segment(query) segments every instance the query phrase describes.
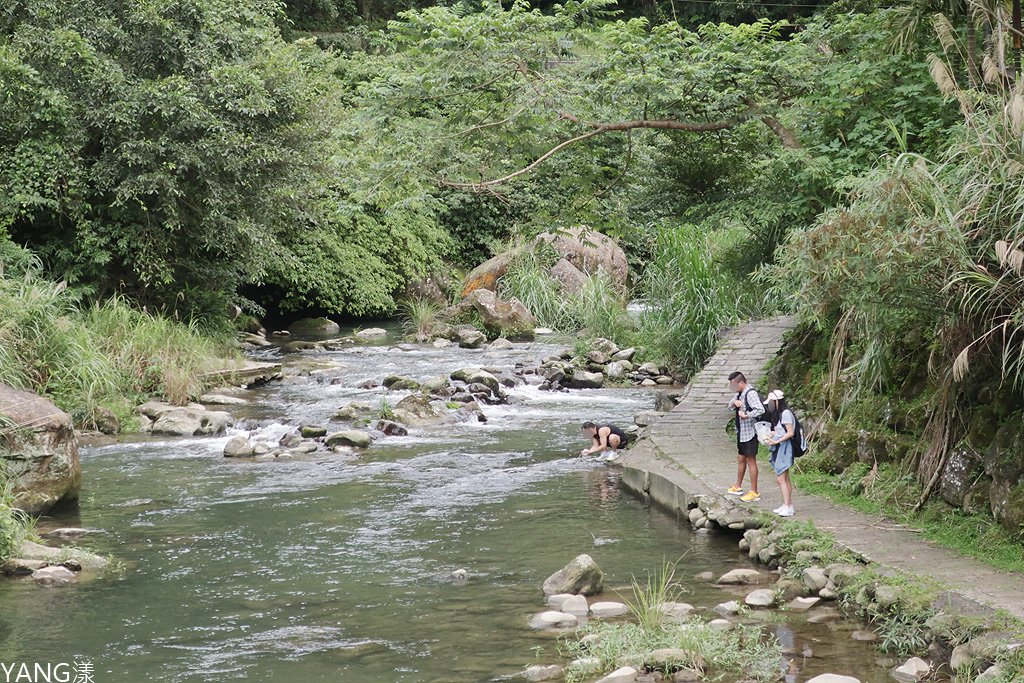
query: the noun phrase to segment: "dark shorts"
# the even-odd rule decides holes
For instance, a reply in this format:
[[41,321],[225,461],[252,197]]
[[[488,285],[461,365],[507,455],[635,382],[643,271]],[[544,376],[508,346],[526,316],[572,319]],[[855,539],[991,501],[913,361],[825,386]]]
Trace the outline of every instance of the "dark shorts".
[[738,440],[738,454],[746,456],[756,456],[758,451],[758,441],[756,436],[745,443]]

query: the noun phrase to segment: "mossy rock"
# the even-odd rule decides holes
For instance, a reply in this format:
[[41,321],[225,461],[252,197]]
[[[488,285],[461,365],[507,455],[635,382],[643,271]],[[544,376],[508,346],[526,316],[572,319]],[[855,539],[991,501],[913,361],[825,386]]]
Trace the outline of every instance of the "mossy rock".
[[820,470],[835,475],[844,471],[857,460],[857,434],[855,430],[834,424],[829,431],[829,438],[826,445],[818,444],[819,456],[816,461]]
[[1024,478],[1024,460],[1021,456],[1021,450],[1024,439],[1024,417],[1018,419],[1012,418],[1007,421],[998,429],[992,442],[984,453],[985,472],[996,482],[1009,482],[1012,486]]
[[1024,481],[1010,488],[999,522],[1008,531],[1013,534],[1019,534],[1024,528]]
[[991,510],[990,501],[992,482],[987,476],[983,475],[971,485],[963,499],[962,508],[967,514],[982,514],[987,516],[991,516]]
[[983,405],[972,408],[970,416],[967,437],[973,447],[982,451],[988,448],[994,440],[998,430],[1000,418],[995,408],[990,405]]

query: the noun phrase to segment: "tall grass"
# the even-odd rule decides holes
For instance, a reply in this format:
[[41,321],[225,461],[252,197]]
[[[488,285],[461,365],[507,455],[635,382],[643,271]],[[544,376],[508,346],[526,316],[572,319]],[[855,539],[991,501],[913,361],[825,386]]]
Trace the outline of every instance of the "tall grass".
[[715,351],[719,334],[723,328],[736,322],[740,312],[740,297],[713,257],[708,236],[694,225],[666,226],[658,230],[653,259],[645,268],[640,285],[640,298],[645,308],[640,318],[639,336],[651,356],[662,359],[687,375],[698,371]]
[[583,330],[592,336],[608,338],[620,343],[629,343],[635,331],[627,311],[628,296],[613,280],[609,274],[601,270],[587,276],[578,292],[566,293],[562,291],[560,283],[548,273],[549,264],[542,249],[524,251],[517,256],[501,280],[501,294],[503,298],[517,298],[533,313],[541,326],[564,332],[574,333]]
[[119,295],[87,307],[77,303],[64,286],[41,279],[32,270],[24,275],[0,277],[0,382],[44,394],[72,416],[78,426],[95,427],[99,414],[110,410],[123,421],[130,418],[132,405],[153,395],[181,405],[202,390],[201,375],[211,358],[232,354],[229,338],[205,336],[196,326],[139,311]]
[[443,307],[436,301],[422,297],[409,297],[399,302],[399,314],[406,332],[418,338],[428,338],[439,321],[439,316]]
[[667,614],[664,608],[665,603],[674,602],[681,596],[683,591],[675,579],[676,563],[670,563],[666,561],[658,572],[649,574],[643,583],[634,578],[632,585],[633,598],[630,602],[630,609],[641,627],[648,630],[657,628],[662,625],[666,618]]

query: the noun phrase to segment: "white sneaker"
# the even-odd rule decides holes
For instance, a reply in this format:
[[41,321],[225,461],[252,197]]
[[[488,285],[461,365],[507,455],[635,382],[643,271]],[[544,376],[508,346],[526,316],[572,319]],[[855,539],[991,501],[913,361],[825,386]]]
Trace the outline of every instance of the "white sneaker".
[[793,506],[786,506],[784,505],[774,511],[777,514],[782,517],[791,517],[795,515],[795,510]]
[[783,517],[788,509],[788,507],[784,505],[781,506],[773,510],[773,513],[778,515],[782,515],[783,515]]
[[607,454],[604,458],[604,462],[611,462],[616,460],[620,455],[616,452],[612,451]]

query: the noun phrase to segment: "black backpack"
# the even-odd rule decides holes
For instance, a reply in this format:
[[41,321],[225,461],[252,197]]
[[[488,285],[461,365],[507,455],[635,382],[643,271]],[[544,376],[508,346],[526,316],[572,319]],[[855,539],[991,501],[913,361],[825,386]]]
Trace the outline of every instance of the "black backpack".
[[793,455],[794,459],[801,457],[805,454],[809,448],[800,422],[792,408],[786,408],[793,414],[794,422],[794,433],[791,441],[793,449]]
[[790,411],[793,412],[794,420],[794,434],[791,440],[793,444],[793,453],[794,459],[801,457],[807,452],[808,448],[807,442],[799,420],[790,407]]

